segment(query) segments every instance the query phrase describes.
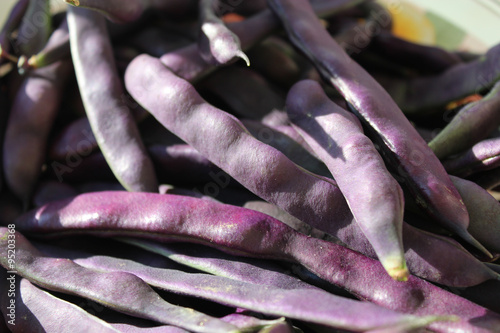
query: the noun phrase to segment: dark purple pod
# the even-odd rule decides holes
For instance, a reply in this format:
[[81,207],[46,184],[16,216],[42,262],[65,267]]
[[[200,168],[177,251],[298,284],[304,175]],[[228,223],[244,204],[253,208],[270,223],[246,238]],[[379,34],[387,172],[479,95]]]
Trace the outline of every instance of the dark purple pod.
[[18,0],[8,15],[6,19],[0,32],[0,64],[2,64],[4,59],[10,58],[11,38],[11,33],[16,30],[22,19],[28,7],[30,0]]
[[129,107],[124,101],[125,94],[114,61],[111,44],[103,15],[90,10],[77,8],[70,6],[68,10],[68,23],[70,32],[71,52],[79,88],[89,121],[100,148],[115,176],[128,191],[143,191],[156,192],[158,185],[153,164],[143,144],[136,124]]
[[70,155],[79,155],[83,157],[87,156],[94,152],[98,147],[98,145],[87,117],[82,117],[68,124],[58,135],[52,143],[49,152],[49,158],[58,161],[63,161]]
[[0,192],[0,211],[2,212],[0,215],[0,225],[7,225],[11,223],[18,217],[23,213],[23,206],[21,202],[11,193],[5,189]]
[[500,295],[500,281],[488,281],[479,285],[463,289],[457,290],[452,290],[457,294],[473,302],[500,314],[500,302],[498,302]]
[[39,207],[53,201],[56,201],[72,197],[78,194],[77,190],[70,185],[56,181],[44,181],[40,182],[35,192],[33,198],[33,203],[35,207]]
[[491,91],[480,100],[466,105],[455,115],[451,121],[428,145],[434,152],[438,158],[442,159],[461,152],[471,147],[479,141],[484,139],[500,125],[500,114],[498,111],[500,108],[500,81],[491,89]]
[[432,73],[441,72],[461,63],[463,63],[459,56],[442,48],[414,43],[400,38],[388,32],[381,32],[373,38],[370,49],[392,62],[394,62],[423,72]]
[[477,143],[469,149],[457,156],[455,156],[443,161],[443,165],[449,173],[461,177],[466,177],[472,174],[493,169],[500,167],[500,137],[495,137],[497,138],[486,139]]
[[389,277],[379,262],[340,245],[310,237],[296,232],[282,223],[266,215],[242,208],[194,198],[147,193],[117,192],[99,193],[81,195],[71,199],[49,204],[37,210],[33,210],[16,220],[16,230],[38,236],[55,237],[82,233],[104,237],[123,236],[134,236],[162,241],[186,241],[204,244],[234,254],[262,258],[283,260],[299,263],[322,279],[346,289],[359,298],[398,311],[422,316],[433,315],[444,316],[455,315],[459,318],[456,322],[431,323],[430,328],[437,332],[463,331],[488,332],[500,325],[500,316],[477,305],[413,276],[405,283],[396,281]]
[[328,33],[321,24],[310,4],[307,0],[269,0],[270,6],[282,22],[291,41],[313,62],[324,78],[340,92],[353,110],[368,128],[368,135],[374,137],[382,152],[386,161],[398,174],[398,180],[405,183],[416,200],[436,221],[445,226],[470,243],[486,253],[488,251],[467,233],[468,213],[443,166],[386,91],[363,68],[353,61]]
[[3,153],[3,163],[6,182],[15,195],[23,201],[28,202],[40,175],[47,148],[49,134],[61,102],[67,80],[71,72],[71,65],[69,61],[63,61],[35,71],[25,78],[13,102],[6,130]]
[[481,172],[479,172],[470,176],[470,180],[471,180],[483,188],[487,190],[492,190],[499,186],[500,186],[500,167],[498,167],[493,169]]
[[191,44],[191,40],[173,31],[169,31],[166,29],[160,29],[156,27],[149,27],[151,28],[146,28],[138,32],[131,36],[127,43],[137,49],[142,53],[146,53],[156,57],[158,57]]
[[352,114],[338,106],[327,97],[319,83],[309,80],[299,82],[292,87],[288,94],[286,107],[288,115],[295,127],[328,168],[344,196],[358,225],[373,247],[380,261],[391,276],[399,280],[406,280],[409,274],[404,257],[402,234],[402,229],[404,205],[404,198],[402,189],[386,168],[384,162],[369,138],[365,136],[358,119]]
[[52,18],[50,10],[50,0],[30,0],[30,1],[18,31],[18,35],[15,43],[19,54],[23,54],[29,57],[30,56],[37,53],[42,49],[49,38],[52,31]]
[[244,60],[249,67],[250,63],[248,57],[242,50],[240,40],[224,23],[219,17],[220,13],[216,7],[221,4],[219,0],[200,0],[198,13],[200,26],[198,38],[198,46],[200,54],[204,61],[216,65],[227,64],[235,58],[240,58]]

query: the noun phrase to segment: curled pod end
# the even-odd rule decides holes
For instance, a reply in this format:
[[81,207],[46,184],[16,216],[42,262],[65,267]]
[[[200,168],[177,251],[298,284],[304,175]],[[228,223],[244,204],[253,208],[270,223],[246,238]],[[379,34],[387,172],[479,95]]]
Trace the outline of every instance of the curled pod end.
[[240,58],[245,61],[245,62],[248,68],[250,65],[250,59],[248,57],[243,51],[239,50],[235,53],[235,56]]
[[466,230],[460,229],[456,229],[458,230],[454,230],[457,235],[465,241],[479,250],[490,258],[493,258],[493,255],[478,241]]

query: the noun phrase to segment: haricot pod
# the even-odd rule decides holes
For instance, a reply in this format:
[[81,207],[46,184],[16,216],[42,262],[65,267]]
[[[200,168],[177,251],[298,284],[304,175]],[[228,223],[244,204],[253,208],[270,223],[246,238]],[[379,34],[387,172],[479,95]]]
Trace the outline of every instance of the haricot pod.
[[467,228],[469,220],[467,211],[458,193],[445,170],[437,158],[386,91],[340,47],[324,28],[307,0],[268,0],[270,6],[281,20],[291,41],[313,62],[324,78],[334,86],[345,98],[352,109],[366,125],[369,131],[368,135],[373,135],[380,146],[387,163],[398,172],[401,179],[409,188],[418,203],[436,220],[479,249],[488,254],[488,251],[467,232]]
[[73,6],[91,9],[102,13],[110,20],[117,23],[124,23],[138,20],[147,9],[151,9],[160,10],[174,16],[181,15],[193,10],[196,6],[197,1],[191,0],[129,0],[125,1],[119,0],[109,0],[104,2],[99,0],[63,0],[68,4]]
[[428,76],[421,76],[406,80],[394,78],[384,84],[384,86],[402,109],[406,115],[418,117],[437,111],[442,110],[449,103],[476,93],[483,93],[493,86],[500,78],[500,44],[492,47],[483,55],[472,61],[458,64],[439,74]]
[[500,137],[494,137],[496,138],[486,139],[478,142],[473,146],[461,154],[443,161],[443,165],[450,174],[461,177],[466,177],[472,174],[493,169],[500,167]]
[[460,193],[469,212],[470,217],[469,232],[485,246],[486,248],[495,253],[500,253],[500,203],[483,188],[471,181],[457,177],[451,176],[453,182]]
[[38,69],[25,78],[13,102],[6,130],[3,152],[3,162],[6,181],[10,188],[18,198],[28,203],[38,180],[45,158],[49,135],[63,96],[65,86],[71,72],[71,65],[69,61],[61,61],[47,67]]
[[115,176],[128,191],[145,191],[156,192],[158,185],[152,161],[149,157],[140,137],[139,131],[129,108],[123,100],[125,96],[115,64],[113,56],[111,43],[108,35],[104,17],[100,14],[91,10],[68,7],[68,23],[70,32],[71,52],[79,88],[89,121],[100,148]]
[[441,159],[445,158],[451,155],[459,153],[471,147],[479,141],[485,138],[500,125],[500,112],[497,111],[500,109],[500,80],[492,89],[489,93],[480,100],[469,104],[463,107],[453,118],[449,124],[429,143],[429,147],[433,150],[437,157]]
[[290,119],[304,139],[326,165],[343,193],[356,221],[376,252],[379,259],[389,274],[399,280],[406,280],[409,274],[404,257],[402,234],[402,229],[404,205],[404,198],[402,189],[386,168],[384,162],[369,138],[365,136],[358,119],[352,114],[338,106],[327,97],[319,83],[315,81],[308,80],[296,83],[289,91],[286,107]]
[[240,58],[244,60],[249,67],[250,62],[247,56],[241,49],[241,44],[239,39],[224,23],[218,16],[217,6],[220,0],[199,0],[199,20],[200,24],[198,40],[198,45],[201,57],[207,62],[218,65],[225,64],[236,58]]
[[344,288],[359,298],[398,311],[422,316],[435,315],[439,316],[456,315],[460,319],[455,322],[431,323],[430,328],[437,332],[455,332],[460,331],[489,332],[500,325],[500,316],[414,276],[410,276],[406,283],[395,281],[387,275],[380,262],[362,255],[343,246],[300,234],[279,221],[264,214],[238,207],[206,200],[173,195],[164,195],[149,193],[115,192],[100,192],[80,195],[70,199],[52,203],[27,213],[16,220],[16,230],[40,237],[66,237],[71,234],[86,234],[104,237],[131,236],[160,241],[185,241],[207,245],[229,253],[265,259],[275,259],[299,263],[321,278],[333,284]]
[[[118,333],[122,331],[113,328],[110,324],[87,312],[78,306],[56,297],[34,285],[28,280],[13,274],[2,274],[2,268],[0,268],[0,277],[2,277],[2,282],[15,283],[15,298],[7,298],[8,292],[3,292],[0,301],[2,308],[9,308],[11,300],[15,300],[14,306],[15,310],[15,320],[11,320],[7,315],[6,321],[11,332],[15,333],[28,332],[60,332],[63,326],[65,331],[82,332]],[[2,290],[8,290],[7,286]]]
[[16,46],[19,51],[18,53],[26,55],[28,57],[38,52],[42,49],[49,38],[52,31],[52,18],[50,10],[50,0],[30,0],[28,7],[19,28],[18,35],[16,42]]
[[[161,298],[150,286],[133,274],[121,272],[112,272],[104,273],[85,268],[68,259],[46,257],[41,253],[18,231],[15,236],[16,251],[15,268],[18,274],[33,283],[47,289],[87,298],[120,312],[134,316],[151,320],[166,324],[170,324],[196,332],[211,332],[215,333],[226,332],[240,332],[236,327],[194,310],[170,304]],[[9,242],[10,229],[3,227],[0,230],[0,264],[9,270],[9,264],[7,251]]]

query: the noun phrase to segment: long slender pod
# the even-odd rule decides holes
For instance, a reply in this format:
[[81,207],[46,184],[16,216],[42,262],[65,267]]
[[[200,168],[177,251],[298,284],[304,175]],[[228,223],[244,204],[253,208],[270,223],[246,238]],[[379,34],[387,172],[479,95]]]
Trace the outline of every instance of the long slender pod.
[[30,56],[41,50],[49,38],[52,31],[52,23],[51,25],[52,17],[50,11],[50,0],[30,0],[29,4],[18,31],[18,36],[16,40],[16,46],[20,54],[24,54]]
[[145,191],[156,192],[158,186],[153,165],[142,142],[138,129],[129,108],[123,101],[124,94],[114,61],[111,44],[108,35],[104,17],[100,14],[90,10],[68,7],[68,23],[70,32],[71,52],[78,83],[89,121],[100,148],[115,175],[125,188],[130,191]]
[[292,42],[313,62],[324,78],[340,92],[349,103],[352,109],[365,123],[379,143],[388,163],[397,171],[420,205],[439,222],[484,252],[489,254],[486,249],[467,232],[468,220],[468,213],[458,193],[445,170],[437,158],[386,91],[336,43],[321,24],[307,0],[268,0],[270,6],[281,20]]
[[404,198],[402,189],[386,168],[382,159],[370,139],[364,135],[358,119],[352,114],[338,106],[327,97],[319,83],[311,80],[297,82],[289,91],[286,108],[290,119],[299,132],[327,166],[343,193],[357,223],[372,245],[386,270],[401,280],[406,280],[408,273],[404,256],[402,234],[402,229],[404,205]]
[[480,141],[475,144],[469,149],[458,155],[452,157],[443,161],[443,165],[450,174],[461,177],[466,177],[473,174],[493,169],[500,167],[500,137],[494,137],[496,138],[487,139]]
[[[16,245],[16,259],[15,266],[17,273],[31,282],[47,289],[87,298],[120,312],[166,324],[172,324],[196,332],[238,332],[236,327],[194,310],[170,304],[164,300],[149,286],[142,280],[133,274],[121,272],[111,272],[105,273],[86,268],[68,259],[46,257],[41,253],[21,234],[15,234]],[[10,233],[8,228],[2,227],[0,231],[0,242],[1,246],[0,264],[9,270],[7,246]]]
[[469,148],[477,142],[485,138],[500,125],[500,81],[498,81],[488,94],[480,100],[467,105],[460,110],[457,115],[455,115],[451,121],[433,140],[429,142],[429,146],[434,152],[438,158],[442,159],[451,155],[459,153]]
[[38,180],[45,157],[49,134],[63,96],[65,86],[71,72],[71,65],[69,61],[62,61],[47,67],[38,69],[25,78],[13,102],[6,130],[3,153],[3,163],[6,182],[15,195],[27,204]]
[[80,195],[70,199],[52,203],[27,213],[16,220],[16,230],[40,237],[59,237],[83,233],[103,237],[129,236],[159,241],[185,241],[207,245],[232,254],[269,259],[282,260],[299,263],[321,278],[347,290],[359,298],[397,311],[419,315],[455,315],[459,317],[458,322],[432,323],[429,328],[438,332],[490,332],[500,326],[500,316],[411,275],[407,282],[395,281],[387,275],[380,262],[364,256],[341,245],[306,236],[295,231],[284,224],[264,214],[238,207],[206,200],[173,195],[163,195],[150,193],[100,192]]
[[198,45],[201,56],[206,62],[216,64],[225,64],[237,57],[243,59],[249,67],[250,62],[247,56],[241,49],[241,44],[239,39],[224,23],[219,17],[216,9],[220,2],[219,0],[201,0],[199,3],[199,13],[200,29],[198,39]]

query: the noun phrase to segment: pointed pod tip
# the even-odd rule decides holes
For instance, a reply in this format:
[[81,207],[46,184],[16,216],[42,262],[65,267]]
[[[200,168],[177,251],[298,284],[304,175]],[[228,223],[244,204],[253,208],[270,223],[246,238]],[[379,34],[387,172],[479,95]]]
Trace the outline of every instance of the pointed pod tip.
[[250,61],[248,57],[243,51],[240,50],[234,55],[244,60],[248,68],[250,65]]
[[479,241],[477,241],[467,230],[463,229],[461,230],[456,230],[457,235],[465,241],[479,250],[489,257],[492,260],[493,256]]

